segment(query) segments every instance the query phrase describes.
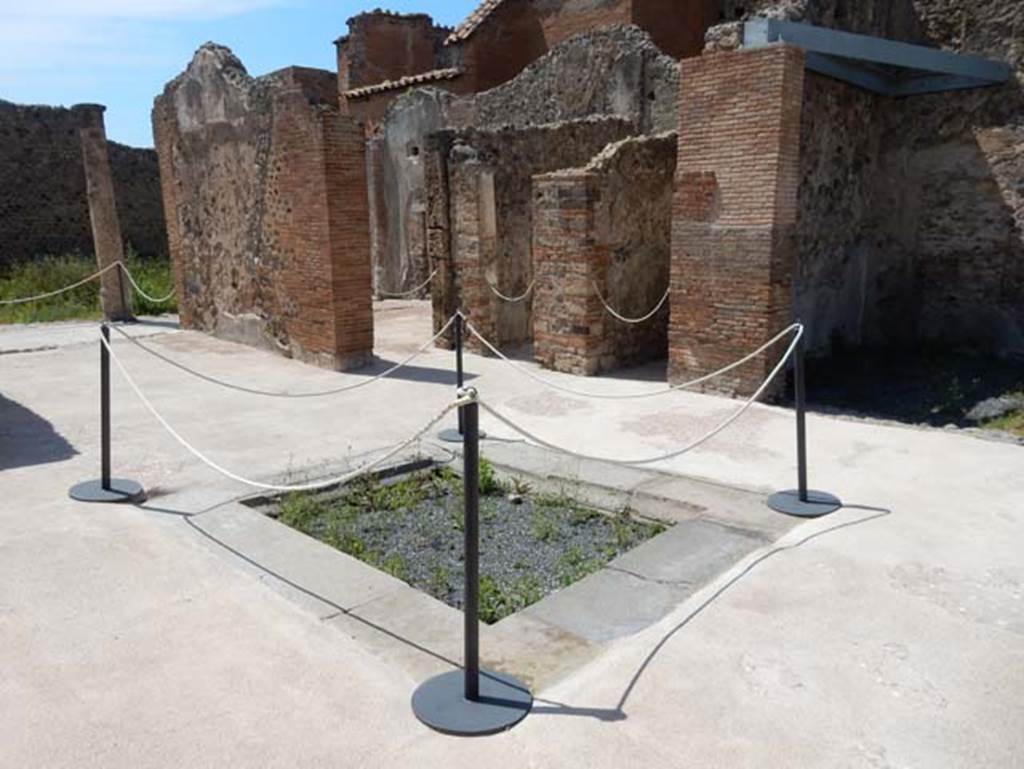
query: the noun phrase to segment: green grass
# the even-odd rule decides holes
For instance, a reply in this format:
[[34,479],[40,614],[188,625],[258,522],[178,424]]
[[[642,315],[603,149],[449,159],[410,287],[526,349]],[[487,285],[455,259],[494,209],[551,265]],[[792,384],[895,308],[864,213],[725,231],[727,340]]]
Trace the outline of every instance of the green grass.
[[[0,300],[12,299],[41,294],[67,286],[85,278],[98,270],[94,257],[72,254],[59,256],[50,256],[10,266],[0,276]],[[102,318],[99,298],[100,280],[96,279],[65,293],[41,301],[12,305],[0,305],[0,323],[26,323],[81,319],[89,320]],[[174,287],[170,264],[168,260],[143,259],[129,249],[125,260],[131,273],[144,291],[158,298],[166,295]],[[136,315],[153,315],[177,311],[176,298],[162,304],[152,303],[140,296],[127,284],[126,289]]]
[[989,421],[984,424],[984,428],[1005,431],[1020,437],[1024,437],[1024,410],[1017,410],[1002,417]]

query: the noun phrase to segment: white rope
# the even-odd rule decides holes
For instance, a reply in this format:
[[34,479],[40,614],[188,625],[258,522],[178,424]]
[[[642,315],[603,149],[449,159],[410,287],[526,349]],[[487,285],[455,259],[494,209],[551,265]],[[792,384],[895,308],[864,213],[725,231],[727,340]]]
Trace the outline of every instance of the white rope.
[[155,304],[161,304],[170,300],[174,295],[174,289],[164,297],[160,298],[153,297],[144,291],[135,280],[128,267],[122,261],[118,260],[88,276],[74,283],[59,289],[34,296],[5,300],[0,300],[0,305],[12,305],[38,301],[65,293],[93,281],[115,267],[120,267],[137,293]]
[[436,268],[428,277],[424,282],[415,288],[404,292],[394,292],[396,293],[377,291],[378,296],[385,298],[403,298],[417,294],[422,290],[428,286],[437,274],[439,268]]
[[61,294],[70,291],[83,285],[101,276],[108,271],[119,265],[121,262],[114,262],[101,269],[87,277],[77,282],[56,290],[34,296],[12,299],[0,300],[0,305],[10,305],[19,304],[37,301]]
[[131,377],[107,341],[101,337],[101,341],[129,385],[143,404],[172,437],[195,457],[212,469],[229,479],[262,489],[277,491],[308,491],[346,483],[371,469],[384,463],[421,438],[454,409],[468,401],[465,397],[449,404],[428,423],[410,438],[395,446],[382,456],[340,476],[304,484],[288,485],[273,484],[252,480],[239,475],[223,467],[207,457],[177,432],[155,408]]
[[644,459],[626,460],[584,454],[564,448],[538,437],[515,423],[481,400],[480,408],[530,441],[540,446],[572,456],[579,459],[598,461],[627,466],[646,465],[675,458],[687,453],[705,443],[723,431],[750,409],[779,373],[792,355],[803,333],[803,327],[799,331],[789,346],[785,354],[761,385],[743,404],[739,409],[707,433],[677,450],[669,453]]
[[406,366],[432,346],[448,329],[454,321],[455,316],[452,316],[437,334],[423,344],[413,353],[376,376],[348,385],[328,390],[300,393],[291,393],[268,391],[228,382],[192,369],[177,361],[143,344],[116,325],[111,327],[118,333],[133,344],[149,354],[178,369],[202,380],[230,389],[250,394],[269,397],[297,399],[328,396],[359,389],[389,376],[398,370]]
[[519,372],[550,388],[578,396],[596,399],[618,400],[635,399],[658,396],[672,392],[688,389],[718,377],[743,365],[761,354],[793,331],[798,331],[797,339],[803,333],[803,327],[800,323],[789,326],[759,348],[740,359],[724,367],[699,378],[657,390],[641,393],[614,394],[600,393],[579,390],[561,385],[537,374],[528,368],[510,359],[480,333],[463,314],[466,328],[489,350]]
[[525,291],[520,295],[516,297],[507,296],[499,291],[495,286],[485,279],[485,282],[491,291],[502,300],[511,303],[517,303],[522,301],[527,298],[534,288],[536,280],[535,277],[529,284]]
[[662,308],[669,297],[671,288],[666,289],[664,294],[653,310],[641,317],[637,318],[629,318],[622,315],[612,308],[605,299],[600,290],[596,281],[594,281],[593,286],[596,294],[606,311],[619,321],[629,324],[641,324],[653,318]]
[[119,261],[114,263],[120,265],[123,271],[136,292],[142,297],[155,304],[161,304],[166,302],[175,296],[175,289],[172,288],[170,292],[165,296],[161,298],[157,298],[153,297],[143,290],[136,281],[127,266],[122,262]]

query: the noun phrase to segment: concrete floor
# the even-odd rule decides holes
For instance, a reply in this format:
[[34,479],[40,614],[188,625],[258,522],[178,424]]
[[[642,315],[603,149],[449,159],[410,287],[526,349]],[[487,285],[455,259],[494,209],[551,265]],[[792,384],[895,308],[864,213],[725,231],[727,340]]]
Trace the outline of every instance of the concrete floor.
[[[145,483],[152,495],[145,509],[73,504],[65,490],[98,472],[97,357],[93,328],[52,326],[54,349],[0,357],[0,767],[440,766],[1013,767],[1024,761],[1024,449],[959,434],[810,416],[812,485],[837,493],[851,506],[830,517],[798,526],[767,550],[757,551],[655,625],[608,645],[596,659],[541,693],[535,712],[513,731],[487,740],[460,740],[430,733],[411,714],[408,700],[418,680],[368,652],[365,644],[268,587],[258,572],[204,539],[186,517],[249,491],[202,466],[161,430],[115,373],[115,470]],[[423,424],[450,399],[451,352],[432,351],[394,379],[333,398],[287,401],[240,395],[190,378],[121,341],[114,348],[152,401],[187,438],[229,468],[256,478],[298,477],[309,466],[343,466],[346,457],[396,443]],[[547,390],[495,360],[468,356],[468,367],[483,397],[548,440],[606,456],[633,457],[669,450],[729,414],[735,402],[683,392],[640,401],[589,401]],[[782,408],[758,407],[711,443],[659,469],[763,492],[793,484],[793,415]],[[358,380],[189,332],[165,331],[144,342],[209,374],[269,389],[310,390]],[[397,361],[430,335],[425,305],[388,301],[378,307],[378,355]],[[547,373],[563,383],[605,392],[655,388],[649,369],[595,382]],[[1,329],[0,351],[51,346],[3,339],[25,330]],[[485,418],[482,426],[494,437],[513,436]]]

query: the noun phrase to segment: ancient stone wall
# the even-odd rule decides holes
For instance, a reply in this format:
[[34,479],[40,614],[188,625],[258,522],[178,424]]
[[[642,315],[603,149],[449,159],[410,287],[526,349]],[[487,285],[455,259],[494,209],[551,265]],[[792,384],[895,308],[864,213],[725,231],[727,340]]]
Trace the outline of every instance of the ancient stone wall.
[[501,300],[490,287],[511,298],[525,293],[533,278],[532,234],[533,230],[532,180],[535,175],[563,168],[583,165],[610,143],[626,137],[633,131],[631,123],[620,118],[606,117],[530,127],[439,132],[429,144],[427,183],[429,254],[432,264],[442,269],[432,286],[436,323],[442,322],[460,307],[479,330],[497,344],[509,346],[527,341],[532,337],[531,298],[515,303]]
[[942,344],[961,344],[1001,354],[1024,357],[1024,4],[1009,2],[967,2],[963,0],[915,0],[910,4],[917,32],[927,43],[960,52],[982,55],[1006,61],[1014,71],[1006,86],[919,96],[894,101],[884,115],[879,202],[881,250],[911,265],[918,313],[917,338]]
[[[77,252],[88,254],[93,252],[78,118],[71,109],[40,106],[26,106],[0,101],[0,177],[5,181],[0,188],[0,268],[11,263],[44,255]],[[139,253],[148,256],[166,256],[167,250],[156,155],[154,151],[108,142],[108,153],[123,237]]]
[[[854,2],[839,0],[796,0],[789,2],[739,4],[745,13],[805,22],[1004,60],[1015,70],[1010,84],[894,99],[880,96],[810,73],[806,79],[801,146],[801,180],[796,238],[793,316],[807,322],[812,353],[821,354],[856,346],[899,347],[924,343],[961,344],[1000,354],[1024,355],[1024,194],[1024,100],[1021,89],[1024,54],[1024,5],[1007,2],[976,3],[963,0],[917,0]],[[737,46],[736,28],[725,24],[708,32],[709,50]]]
[[358,123],[338,111],[335,75],[324,71],[292,68],[253,80],[228,49],[208,43],[200,48],[184,73],[170,83],[155,102],[153,117],[170,238],[183,325],[271,349],[324,366],[340,368],[363,363],[372,352],[372,317],[364,142]]
[[427,264],[421,247],[424,217],[423,161],[421,154],[427,135],[444,127],[455,129],[513,127],[547,124],[609,114],[630,120],[636,134],[674,130],[677,122],[678,62],[657,50],[646,33],[632,26],[579,35],[559,45],[506,84],[480,94],[459,96],[434,88],[414,89],[396,99],[376,135],[370,140],[371,198],[374,246],[375,284],[382,291],[405,291],[421,283],[434,267]]
[[608,146],[584,168],[560,171],[534,178],[533,253],[536,281],[533,308],[534,356],[542,365],[562,371],[589,375],[666,356],[668,304],[641,323],[628,323],[612,316],[600,301],[602,297],[620,316],[637,319],[650,314],[664,298],[669,279],[672,198],[677,146],[675,132],[649,137],[633,137]]

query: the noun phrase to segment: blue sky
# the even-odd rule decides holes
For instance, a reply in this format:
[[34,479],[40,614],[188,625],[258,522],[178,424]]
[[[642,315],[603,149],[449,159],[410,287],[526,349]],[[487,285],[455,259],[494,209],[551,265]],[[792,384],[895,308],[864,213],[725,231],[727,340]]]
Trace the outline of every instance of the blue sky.
[[394,11],[430,13],[437,23],[452,25],[463,19],[476,6],[478,0],[393,0],[385,3],[380,0],[0,0],[0,98],[18,103],[60,105],[88,102],[105,104],[108,138],[135,146],[152,146],[150,115],[152,101],[166,83],[184,68],[195,49],[208,39],[231,47],[254,76],[293,64],[335,70],[333,39],[347,31],[346,20],[360,11],[384,5]]

